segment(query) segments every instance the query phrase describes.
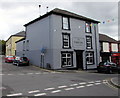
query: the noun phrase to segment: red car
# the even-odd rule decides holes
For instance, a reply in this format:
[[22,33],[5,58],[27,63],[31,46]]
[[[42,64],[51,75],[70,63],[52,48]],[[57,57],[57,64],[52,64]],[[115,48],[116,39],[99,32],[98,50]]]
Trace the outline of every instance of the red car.
[[6,56],[5,58],[5,62],[8,63],[12,63],[15,58],[15,56]]

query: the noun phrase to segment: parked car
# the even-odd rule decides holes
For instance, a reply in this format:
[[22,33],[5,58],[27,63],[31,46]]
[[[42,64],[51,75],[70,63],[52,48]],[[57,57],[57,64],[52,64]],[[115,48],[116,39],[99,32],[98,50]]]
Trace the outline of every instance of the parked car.
[[115,64],[116,63],[110,62],[100,62],[98,66],[97,67],[97,71],[100,72],[112,73],[115,72],[120,72],[120,67]]
[[15,56],[6,56],[5,58],[5,62],[8,63],[12,63],[15,58]]
[[13,64],[18,66],[23,65],[29,65],[29,59],[26,57],[17,57],[19,56],[15,57],[14,61],[13,59]]

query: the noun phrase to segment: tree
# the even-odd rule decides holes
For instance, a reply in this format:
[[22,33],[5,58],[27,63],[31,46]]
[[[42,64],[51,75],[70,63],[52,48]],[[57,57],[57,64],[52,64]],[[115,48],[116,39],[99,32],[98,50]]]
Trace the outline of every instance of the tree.
[[0,55],[5,55],[6,49],[6,41],[2,40],[0,40]]

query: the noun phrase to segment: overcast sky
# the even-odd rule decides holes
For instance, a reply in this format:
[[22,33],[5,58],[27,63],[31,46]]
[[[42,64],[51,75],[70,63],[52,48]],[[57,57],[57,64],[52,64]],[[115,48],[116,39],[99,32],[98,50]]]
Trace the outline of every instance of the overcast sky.
[[[93,0],[86,0],[86,2],[82,0],[1,0],[0,3],[0,27],[1,25],[0,32],[0,39],[6,40],[10,37],[9,36],[19,32],[20,31],[25,30],[25,28],[23,25],[36,18],[39,17],[40,12],[42,15],[46,13],[46,9],[47,5],[49,7],[48,11],[50,11],[55,8],[59,8],[67,10],[93,19],[98,20],[102,23],[99,24],[99,33],[105,34],[110,36],[117,40],[118,40],[118,1],[116,0],[103,0],[107,2],[101,2],[98,0],[100,2],[96,2]],[[39,10],[39,5],[41,5],[41,10]],[[41,1],[43,2],[38,2]],[[102,22],[104,21],[105,23]],[[109,19],[109,23],[108,21]]]

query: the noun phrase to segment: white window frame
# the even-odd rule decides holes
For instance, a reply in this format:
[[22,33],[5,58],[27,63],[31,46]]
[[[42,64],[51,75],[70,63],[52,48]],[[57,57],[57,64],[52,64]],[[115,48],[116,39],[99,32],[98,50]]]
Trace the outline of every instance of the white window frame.
[[62,17],[62,29],[69,30],[70,29],[70,25],[69,22],[70,24],[69,19],[68,17]]
[[[72,55],[74,55],[70,52],[65,52],[61,53],[61,63],[62,67],[70,67],[74,64],[72,64],[73,59],[72,61]],[[66,60],[64,61],[65,63],[63,66],[63,60]],[[70,58],[70,62],[68,62],[69,60]],[[66,56],[63,56],[64,55]],[[69,55],[71,56],[68,56]]]
[[[63,40],[63,48],[70,48],[70,34],[66,33],[64,33],[62,34]],[[67,45],[64,44],[67,43]]]
[[[86,36],[86,48],[88,49],[92,49],[92,36]],[[89,39],[88,40],[88,38],[89,38]]]
[[[94,52],[86,52],[86,63],[87,65],[91,65],[94,64]],[[92,63],[91,61],[92,58]]]
[[91,25],[90,27],[91,23],[87,22],[85,24],[85,29],[86,33],[91,33]]

